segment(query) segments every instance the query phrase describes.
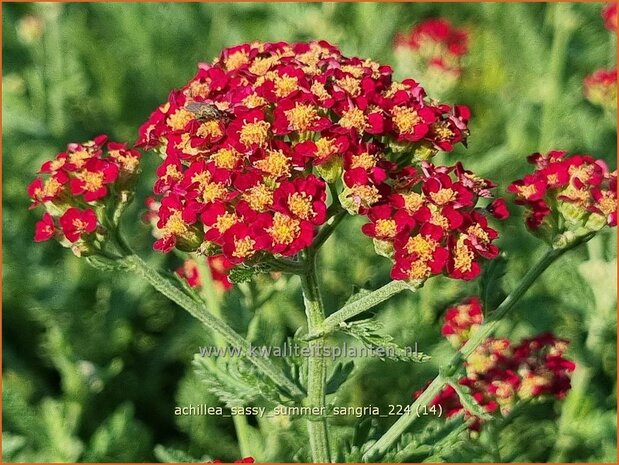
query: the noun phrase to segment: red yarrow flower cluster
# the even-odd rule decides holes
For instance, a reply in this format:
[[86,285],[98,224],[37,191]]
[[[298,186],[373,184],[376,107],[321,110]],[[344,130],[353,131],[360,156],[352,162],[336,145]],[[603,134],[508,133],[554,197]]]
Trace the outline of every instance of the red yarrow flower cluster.
[[95,210],[99,207],[107,204],[110,197],[115,202],[121,201],[122,192],[128,190],[139,168],[140,154],[137,150],[127,148],[125,144],[107,141],[107,136],[102,135],[89,142],[68,144],[66,151],[60,153],[52,160],[46,161],[40,168],[40,175],[28,186],[28,193],[32,201],[31,208],[43,205],[47,211],[36,225],[35,232],[35,241],[44,241],[54,238],[62,242],[72,244],[78,242],[82,245],[94,239],[100,223]]
[[595,105],[608,109],[616,109],[617,103],[617,68],[609,70],[601,69],[596,71],[590,75],[586,76],[583,82],[583,91],[585,98]]
[[614,1],[603,8],[602,15],[604,22],[605,27],[610,30],[616,33],[617,31],[617,5]]
[[439,19],[430,19],[416,25],[410,31],[397,35],[394,42],[394,51],[399,63],[405,69],[409,68],[414,72],[420,73],[427,78],[424,82],[430,86],[432,79],[442,81],[444,87],[451,87],[455,84],[462,73],[462,59],[468,51],[468,36],[467,31],[453,27],[447,19],[437,18]]
[[[210,269],[211,276],[214,283],[217,287],[223,291],[231,289],[233,285],[228,278],[228,272],[233,266],[225,256],[220,254],[207,257],[205,259]],[[190,287],[195,288],[202,288],[202,279],[198,265],[195,260],[190,259],[185,261],[183,265],[175,271],[181,278],[185,279]]]
[[361,187],[375,189],[377,200],[368,206],[361,204],[360,212],[366,215],[371,222],[363,226],[363,232],[374,239],[377,251],[395,261],[391,273],[392,279],[409,281],[413,284],[419,284],[431,276],[444,273],[453,278],[467,280],[474,278],[480,273],[479,258],[492,259],[498,255],[498,249],[493,243],[498,236],[498,232],[490,227],[484,210],[476,206],[480,197],[491,203],[487,206],[497,218],[505,218],[508,214],[504,201],[500,199],[490,201],[494,184],[465,170],[460,163],[451,167],[435,166],[428,162],[422,162],[421,169],[409,167],[387,171],[387,178],[376,184],[368,181],[372,178],[361,171],[355,179],[344,179],[351,185],[349,189],[359,191]]
[[536,166],[536,170],[511,184],[507,189],[516,195],[516,203],[525,206],[528,211],[526,219],[527,226],[532,230],[540,232],[551,241],[566,231],[571,231],[579,235],[599,230],[606,225],[613,227],[617,225],[617,213],[616,170],[611,173],[604,161],[595,159],[588,155],[576,155],[568,156],[566,151],[551,151],[546,154],[535,153],[528,157],[528,161]]
[[393,81],[391,68],[368,60],[344,57],[336,47],[323,41],[304,43],[254,43],[228,48],[211,64],[200,64],[198,73],[186,86],[171,93],[167,102],[159,107],[141,128],[137,146],[159,150],[165,160],[158,169],[154,191],[160,201],[157,224],[161,234],[153,247],[166,253],[175,247],[188,251],[203,250],[224,255],[232,264],[253,264],[270,256],[294,256],[311,244],[319,228],[328,218],[327,184],[335,185],[342,173],[362,205],[368,206],[380,200],[380,193],[374,190],[391,166],[386,157],[392,146],[409,153],[420,151],[428,157],[440,150],[448,151],[467,136],[467,110],[427,101],[424,90],[413,80]]
[[472,296],[457,305],[448,308],[445,314],[444,323],[441,330],[441,334],[447,338],[454,348],[461,348],[464,344],[483,322],[484,319],[482,306],[478,297]]
[[[487,338],[465,362],[466,374],[458,382],[461,386],[465,386],[475,400],[487,413],[507,414],[517,401],[545,397],[564,398],[571,386],[570,377],[575,368],[575,363],[564,356],[568,342],[549,333],[544,333],[531,338],[523,339],[518,345],[506,338]],[[477,297],[470,297],[461,305],[449,308],[445,315],[443,333],[452,342],[452,335],[458,335],[457,347],[462,345],[468,340],[467,333],[483,322],[482,310]],[[440,405],[448,418],[464,412],[466,418],[470,419],[470,430],[479,431],[483,420],[465,409],[453,387],[447,386],[432,400],[431,405]],[[422,393],[423,389],[414,394],[415,399]]]

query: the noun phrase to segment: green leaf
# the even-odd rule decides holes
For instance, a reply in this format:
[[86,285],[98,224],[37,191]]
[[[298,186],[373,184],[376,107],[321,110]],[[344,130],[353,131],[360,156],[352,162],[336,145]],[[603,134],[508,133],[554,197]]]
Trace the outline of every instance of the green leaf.
[[405,349],[393,342],[393,336],[381,333],[382,325],[373,318],[369,319],[354,321],[341,326],[341,330],[346,333],[362,342],[366,347],[371,348],[378,357],[383,360],[387,359],[401,361],[425,362],[429,360],[430,356],[411,348]]
[[105,271],[129,271],[133,269],[133,266],[128,264],[123,260],[115,260],[99,255],[94,255],[86,257],[86,261],[92,266],[97,269]]
[[487,312],[495,308],[502,301],[505,296],[502,286],[502,281],[507,271],[507,261],[506,256],[503,252],[499,256],[485,264],[480,280],[480,296],[482,300],[483,309]]
[[193,457],[185,452],[181,450],[170,447],[166,447],[159,444],[154,447],[154,454],[157,460],[163,463],[193,463],[204,462],[205,460],[198,459]]
[[326,384],[326,394],[332,394],[336,392],[339,388],[348,378],[348,377],[354,368],[354,362],[352,361],[345,362],[347,363],[338,362],[333,371]]
[[213,394],[229,408],[259,404],[272,406],[289,402],[276,384],[267,377],[263,375],[252,365],[243,360],[236,358],[229,358],[219,357],[215,359],[195,354],[193,361],[194,371],[198,378],[207,386],[207,390]]
[[83,460],[87,462],[133,462],[148,454],[151,449],[151,438],[148,430],[134,418],[134,409],[131,404],[126,403],[121,406],[97,428],[90,440],[88,451]]
[[386,462],[409,463],[417,463],[429,460],[428,458],[442,450],[448,450],[453,448],[456,443],[460,440],[461,433],[467,429],[467,425],[463,420],[463,414],[451,418],[444,422],[438,419],[436,419],[425,425],[421,430],[414,433],[406,433],[400,439],[382,459]]

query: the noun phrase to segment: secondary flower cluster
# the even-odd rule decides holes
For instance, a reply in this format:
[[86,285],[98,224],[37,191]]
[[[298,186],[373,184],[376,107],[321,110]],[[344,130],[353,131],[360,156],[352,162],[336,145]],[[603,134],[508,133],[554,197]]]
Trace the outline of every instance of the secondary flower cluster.
[[541,233],[551,241],[566,230],[581,234],[598,230],[606,225],[617,226],[617,212],[616,171],[610,172],[604,161],[595,159],[588,155],[575,155],[569,156],[563,151],[551,151],[546,154],[535,153],[528,157],[528,161],[536,166],[536,170],[511,184],[507,189],[516,195],[516,203],[527,206],[528,212],[526,223],[530,229]]
[[213,64],[201,64],[195,77],[184,87],[171,93],[167,102],[159,107],[141,128],[138,146],[159,150],[165,159],[158,169],[154,192],[160,199],[157,224],[161,234],[154,247],[166,253],[175,247],[190,251],[221,252],[232,264],[253,263],[272,255],[292,256],[312,244],[317,228],[327,220],[327,183],[334,183],[344,171],[360,202],[370,206],[382,197],[375,186],[386,162],[385,153],[395,147],[401,152],[428,157],[440,150],[449,150],[467,136],[466,110],[426,101],[424,90],[413,80],[393,81],[391,68],[368,60],[344,57],[335,47],[325,42],[287,44],[282,42],[245,44],[223,50]]
[[[409,32],[396,35],[394,52],[399,66],[404,69],[426,78],[421,80],[432,90],[446,90],[454,86],[462,74],[462,59],[468,51],[468,34],[464,30],[455,28],[445,19],[440,18],[427,20],[414,26]],[[432,89],[438,85],[441,89]]]
[[[445,273],[452,278],[470,280],[480,273],[479,257],[491,259],[497,256],[499,250],[493,243],[499,234],[488,225],[487,216],[476,206],[480,198],[490,199],[494,184],[465,170],[460,163],[452,167],[436,166],[423,161],[419,170],[409,166],[389,173],[390,183],[382,182],[377,187],[368,180],[369,176],[363,170],[353,178],[351,173],[344,178],[352,195],[368,187],[375,190],[378,200],[368,205],[364,197],[358,195],[364,208],[360,212],[366,215],[371,222],[363,226],[363,233],[374,238],[377,252],[393,259],[394,263],[391,273],[393,279],[410,281],[414,284],[419,284],[430,276]],[[487,207],[497,218],[504,219],[509,215],[504,199],[496,199]]]
[[[228,278],[228,272],[232,266],[229,260],[224,256],[220,254],[207,257],[205,259],[210,269],[211,276],[213,281],[221,290],[225,291],[231,289],[233,285]],[[181,277],[185,279],[190,287],[199,288],[203,285],[198,264],[194,260],[190,259],[185,261],[183,265],[175,271]]]
[[46,210],[41,221],[36,224],[35,241],[45,241],[53,237],[67,245],[78,243],[74,251],[86,252],[87,246],[95,240],[95,232],[100,231],[101,219],[97,217],[96,210],[107,203],[110,197],[114,203],[121,201],[123,193],[130,188],[139,167],[140,153],[119,143],[107,141],[107,136],[101,135],[91,141],[69,144],[66,151],[60,153],[52,160],[46,161],[40,168],[40,175],[28,186],[28,193],[32,201],[31,209],[42,204]]
[[584,87],[583,91],[585,96],[592,104],[609,109],[616,109],[617,105],[617,68],[610,70],[600,69],[585,77],[584,82]]
[[[550,333],[544,333],[534,337],[523,339],[518,345],[506,338],[487,338],[468,359],[465,365],[467,373],[457,383],[467,388],[475,400],[487,413],[507,414],[517,401],[550,396],[559,399],[564,398],[570,388],[570,377],[575,367],[575,363],[564,356],[569,342],[557,338]],[[459,335],[456,347],[463,345],[468,339],[466,335],[470,333],[484,321],[478,297],[471,297],[462,304],[448,309],[443,330],[452,343],[456,342],[450,336]],[[431,405],[441,405],[448,418],[464,411],[466,417],[471,419],[470,428],[478,431],[483,421],[463,407],[457,393],[450,385],[432,400]],[[417,398],[424,390],[414,393]]]
[[483,311],[481,303],[478,297],[472,296],[457,305],[447,308],[444,319],[445,321],[442,327],[441,332],[455,348],[460,348],[480,326],[483,322]]

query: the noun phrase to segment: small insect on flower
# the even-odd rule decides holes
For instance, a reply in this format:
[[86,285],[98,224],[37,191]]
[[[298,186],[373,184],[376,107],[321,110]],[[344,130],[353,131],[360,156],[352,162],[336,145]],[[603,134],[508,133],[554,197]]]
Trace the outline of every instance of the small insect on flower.
[[184,108],[195,115],[200,120],[205,122],[208,121],[218,120],[226,122],[230,121],[230,113],[219,108],[218,108],[216,104],[203,102],[190,101],[185,104]]

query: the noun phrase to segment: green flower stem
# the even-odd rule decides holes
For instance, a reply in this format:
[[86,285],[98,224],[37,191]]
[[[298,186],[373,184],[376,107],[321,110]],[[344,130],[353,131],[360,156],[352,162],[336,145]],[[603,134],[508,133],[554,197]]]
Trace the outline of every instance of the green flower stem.
[[339,224],[345,217],[348,213],[344,210],[340,210],[332,216],[322,228],[319,232],[314,240],[313,245],[314,248],[317,249],[321,247],[331,235]]
[[483,341],[493,333],[497,324],[517,302],[546,269],[560,256],[588,239],[583,238],[562,249],[551,249],[527,272],[518,285],[504,300],[490,316],[487,320],[472,336],[468,341],[454,356],[449,364],[439,370],[439,374],[416,400],[411,406],[407,413],[400,417],[382,437],[370,447],[363,457],[364,460],[377,460],[392,446],[417,418],[417,412],[419,408],[429,403],[441,390],[450,377],[454,375],[460,366],[475,350]]
[[[223,318],[220,302],[220,297],[216,291],[211,271],[207,257],[196,255],[193,258],[197,265],[201,281],[201,295],[209,306],[213,315],[219,318]],[[239,449],[242,457],[253,456],[251,445],[251,440],[249,434],[247,419],[244,415],[234,415],[232,418],[239,445]],[[221,346],[225,345],[225,340],[221,334],[216,332],[215,335],[215,342]]]
[[254,356],[250,353],[250,343],[219,318],[211,313],[202,305],[190,297],[153,269],[137,255],[131,253],[122,260],[131,268],[146,279],[154,288],[187,311],[208,328],[221,335],[227,343],[242,350],[250,361],[267,376],[294,398],[300,399],[304,397],[304,393],[293,383],[275,366],[267,359],[258,355]]
[[[308,375],[306,405],[313,408],[326,409],[326,360],[321,354],[324,338],[317,338],[309,343],[310,355],[308,359]],[[309,332],[313,332],[324,320],[324,311],[317,280],[315,266],[315,251],[310,248],[305,255],[305,272],[300,276],[302,287]],[[327,429],[327,419],[324,417],[319,419],[313,418],[308,419],[308,430],[313,463],[330,463],[329,439]]]
[[365,296],[351,303],[346,305],[328,317],[320,324],[313,328],[308,328],[309,334],[305,339],[312,340],[329,334],[333,332],[343,323],[347,320],[387,300],[394,295],[406,289],[414,291],[417,289],[404,281],[392,281],[387,284]]

